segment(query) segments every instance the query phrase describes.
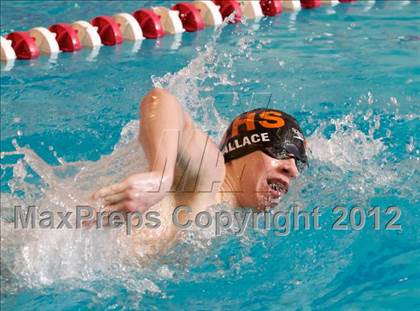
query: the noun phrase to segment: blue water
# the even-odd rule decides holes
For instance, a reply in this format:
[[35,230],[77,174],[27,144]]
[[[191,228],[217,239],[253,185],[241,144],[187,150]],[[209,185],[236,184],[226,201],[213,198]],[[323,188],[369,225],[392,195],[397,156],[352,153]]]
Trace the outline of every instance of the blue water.
[[[418,199],[420,72],[419,4],[415,1],[378,1],[371,5],[359,2],[292,13],[239,25],[228,25],[218,32],[212,27],[197,33],[184,33],[181,38],[168,36],[158,40],[143,40],[140,47],[128,42],[116,47],[102,47],[96,54],[88,49],[51,59],[46,56],[30,61],[16,61],[13,65],[1,64],[1,200],[2,223],[1,306],[3,310],[152,309],[342,310],[420,310],[419,229],[420,206]],[[280,204],[285,209],[297,205],[309,211],[318,206],[321,211],[321,230],[292,230],[288,236],[280,237],[273,231],[248,230],[244,236],[227,234],[217,238],[194,236],[159,259],[145,266],[128,260],[113,239],[108,231],[92,233],[58,231],[26,232],[16,231],[10,223],[12,206],[17,204],[56,207],[73,203],[111,180],[118,181],[143,161],[128,142],[135,137],[138,101],[154,84],[165,87],[175,93],[198,124],[218,140],[227,122],[239,112],[268,103],[297,117],[307,135],[312,152],[310,165]],[[65,2],[3,1],[1,5],[1,34],[62,21],[72,21],[150,6],[152,2],[79,1]],[[331,226],[338,216],[331,211],[336,206],[359,207],[366,211],[376,206],[381,208],[381,229],[373,230],[371,216],[362,230],[333,231]],[[396,206],[402,211],[398,223],[403,230],[384,230],[385,224],[390,218],[384,211],[388,206]],[[77,183],[70,178],[72,170],[88,172]],[[155,2],[169,7],[171,2]]]

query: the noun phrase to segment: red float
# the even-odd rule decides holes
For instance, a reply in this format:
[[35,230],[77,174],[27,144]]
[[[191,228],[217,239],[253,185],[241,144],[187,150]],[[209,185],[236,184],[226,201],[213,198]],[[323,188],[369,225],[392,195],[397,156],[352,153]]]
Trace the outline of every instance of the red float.
[[282,5],[280,0],[261,0],[260,3],[260,5],[264,15],[269,16],[274,16],[281,13],[282,11]]
[[26,32],[13,32],[7,35],[6,39],[12,41],[12,47],[15,52],[17,59],[31,59],[36,58],[40,55],[40,51],[33,38]]
[[81,49],[80,41],[74,28],[72,28],[70,24],[60,23],[59,24],[55,24],[47,28],[52,32],[56,34],[56,38],[55,38],[58,43],[60,50],[64,52],[71,52],[76,51]]
[[241,10],[239,2],[236,0],[213,0],[213,1],[216,5],[221,6],[219,10],[221,14],[223,19],[224,19],[234,12],[235,12],[235,16],[233,23],[239,22],[241,19]]
[[309,9],[315,8],[320,6],[321,5],[321,1],[319,0],[300,0],[302,8]]
[[194,32],[203,29],[205,26],[204,22],[201,16],[199,11],[195,6],[190,3],[188,3],[182,2],[184,3],[179,3],[173,6],[171,10],[175,10],[179,11],[179,16],[182,22],[184,29],[189,32]]
[[145,37],[151,39],[155,39],[164,36],[164,32],[163,27],[160,20],[160,16],[155,13],[151,10],[147,9],[141,9],[134,12],[133,15],[135,17],[139,24]]
[[101,39],[101,42],[105,45],[114,45],[123,43],[123,38],[119,27],[117,23],[113,17],[105,16],[99,16],[92,19],[91,24],[94,26],[98,27],[98,33]]

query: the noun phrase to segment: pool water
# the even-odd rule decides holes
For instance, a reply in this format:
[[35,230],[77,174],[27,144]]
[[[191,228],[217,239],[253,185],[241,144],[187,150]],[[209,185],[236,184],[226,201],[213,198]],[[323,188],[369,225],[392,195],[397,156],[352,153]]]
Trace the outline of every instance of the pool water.
[[[419,3],[415,1],[379,1],[371,4],[360,2],[304,11],[232,25],[137,43],[126,42],[116,47],[103,47],[98,51],[87,50],[29,61],[16,61],[13,66],[1,64],[1,306],[3,310],[140,309],[237,310],[350,310],[414,310],[420,308],[419,179],[419,162],[420,46]],[[232,118],[242,111],[268,105],[291,113],[298,119],[307,136],[311,152],[309,165],[277,207],[286,210],[296,206],[308,211],[320,207],[320,229],[294,230],[282,237],[276,230],[248,230],[241,236],[226,233],[217,238],[210,232],[189,232],[187,239],[162,257],[147,264],[137,262],[130,254],[130,238],[119,238],[113,230],[17,230],[13,228],[13,206],[18,205],[67,211],[84,202],[87,195],[100,187],[120,180],[131,173],[145,169],[144,155],[135,140],[138,124],[138,102],[153,85],[167,88],[176,95],[197,123],[217,141]],[[63,1],[57,2],[1,1],[1,34],[62,21],[72,21],[162,4],[168,7],[170,2]],[[362,209],[366,213],[374,207],[380,208],[380,229],[373,229],[373,217],[367,217],[365,227],[359,230],[332,230],[332,225],[339,216],[332,211],[337,206]],[[385,225],[394,214],[384,213],[390,205],[399,208],[401,214],[396,222],[401,229],[385,231]]]

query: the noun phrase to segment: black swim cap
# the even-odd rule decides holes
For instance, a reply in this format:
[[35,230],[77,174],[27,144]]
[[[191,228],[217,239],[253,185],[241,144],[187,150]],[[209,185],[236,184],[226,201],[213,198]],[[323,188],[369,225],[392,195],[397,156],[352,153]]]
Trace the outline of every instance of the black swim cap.
[[307,159],[305,147],[306,143],[302,132],[296,120],[290,115],[284,112],[273,109],[255,109],[241,114],[234,119],[227,130],[220,145],[220,149],[224,155],[225,163],[227,163],[234,159],[241,157],[258,150],[263,152],[271,157],[278,159],[295,158],[298,169],[302,169],[307,163]]

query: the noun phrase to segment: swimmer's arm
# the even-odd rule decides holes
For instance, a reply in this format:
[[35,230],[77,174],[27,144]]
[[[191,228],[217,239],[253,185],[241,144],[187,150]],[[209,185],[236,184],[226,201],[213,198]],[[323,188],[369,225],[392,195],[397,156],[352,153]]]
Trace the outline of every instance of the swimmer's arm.
[[[185,175],[183,190],[191,190],[212,181],[219,175],[224,175],[224,161],[218,148],[205,132],[197,127],[174,95],[163,89],[154,88],[145,97],[140,105],[140,118],[141,122],[139,138],[144,148],[149,161],[149,171],[154,172],[158,172],[172,184],[174,181],[175,170],[181,171],[181,174]],[[206,184],[205,189],[209,188]]]
[[113,210],[123,210],[130,211],[137,210],[144,211],[160,201],[172,187],[175,179],[175,168],[181,166],[186,171],[184,188],[194,186],[194,190],[199,186],[209,193],[216,180],[224,176],[224,163],[220,159],[220,152],[217,147],[204,132],[198,129],[175,97],[163,89],[152,89],[143,99],[140,105],[140,133],[139,138],[143,146],[149,162],[149,172],[130,176],[124,181],[101,189],[92,195],[94,199],[102,198],[107,206]]
[[177,158],[179,141],[182,137],[184,124],[183,112],[175,97],[163,89],[158,89],[154,88],[143,99],[140,104],[139,110],[140,128],[139,139],[143,146],[149,165],[149,171],[158,173],[162,178],[164,190],[169,190],[174,178],[174,171]]

